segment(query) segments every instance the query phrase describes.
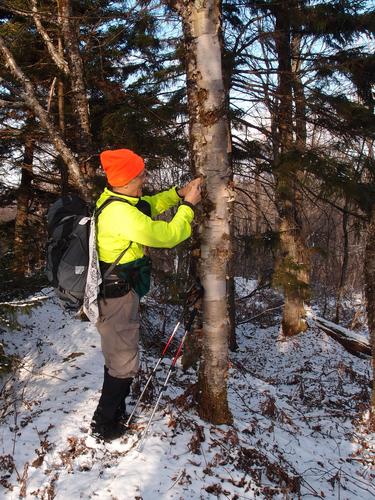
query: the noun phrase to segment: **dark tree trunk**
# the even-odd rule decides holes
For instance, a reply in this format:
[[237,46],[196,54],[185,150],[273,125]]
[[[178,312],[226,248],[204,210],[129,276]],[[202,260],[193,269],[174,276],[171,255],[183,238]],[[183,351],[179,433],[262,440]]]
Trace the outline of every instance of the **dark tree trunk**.
[[282,322],[282,333],[284,337],[295,335],[307,329],[306,316],[304,301],[307,295],[308,283],[308,269],[307,254],[303,239],[299,214],[299,195],[297,185],[299,173],[288,161],[288,153],[294,147],[293,136],[293,86],[292,65],[290,11],[291,5],[290,1],[282,0],[275,10],[276,23],[275,42],[278,61],[278,107],[276,117],[279,147],[279,153],[274,165],[274,173],[276,184],[276,201],[279,215],[280,247],[280,256],[277,263],[274,279],[274,283],[282,287],[285,301]]
[[301,150],[305,149],[307,137],[306,114],[306,103],[303,84],[301,76],[301,50],[300,46],[301,42],[301,36],[294,34],[291,39],[291,55],[292,85],[294,97],[295,109],[295,120],[296,144],[299,148]]
[[77,119],[76,140],[76,150],[79,154],[80,158],[80,166],[85,176],[93,179],[95,172],[92,160],[93,150],[92,137],[90,125],[89,109],[87,93],[84,77],[84,67],[82,58],[79,47],[79,28],[72,12],[71,0],[58,0],[59,18],[63,35],[67,60],[69,67],[73,106],[76,112]]
[[229,347],[232,352],[236,352],[238,350],[238,346],[236,334],[236,314],[235,293],[236,289],[235,284],[235,280],[233,274],[233,256],[232,256],[229,273],[229,278],[227,281],[227,297],[228,305],[229,327]]
[[367,312],[368,324],[370,335],[370,339],[372,354],[372,358],[373,380],[370,410],[370,428],[375,431],[375,207],[374,205],[371,212],[370,225],[369,223],[367,242],[365,252],[365,260],[364,264],[365,276],[365,288],[367,307]]
[[[228,308],[229,330],[229,347],[232,352],[235,352],[238,348],[236,336],[236,305],[235,300],[236,286],[234,272],[235,274],[234,264],[237,257],[232,251],[228,265],[227,286],[227,300]],[[228,54],[228,58],[223,58],[222,68],[225,99],[225,104],[227,120],[228,148],[228,159],[230,167],[230,182],[233,183],[233,169],[232,146],[232,140],[230,116],[230,91],[232,84],[232,80],[234,65],[233,59]],[[233,201],[229,203],[229,219],[230,239],[233,243],[234,236],[233,213]]]
[[341,305],[345,287],[346,277],[348,272],[349,256],[349,235],[348,231],[349,215],[348,211],[349,207],[349,202],[347,198],[346,198],[343,215],[342,216],[343,242],[343,256],[341,268],[340,279],[338,287],[337,297],[336,302],[336,307],[335,322],[338,323],[340,318],[341,309]]
[[21,180],[17,195],[17,213],[15,223],[14,248],[14,260],[13,269],[15,274],[19,277],[24,277],[27,273],[29,262],[29,255],[31,250],[30,245],[30,237],[28,224],[29,210],[32,194],[33,166],[34,144],[34,140],[32,136],[31,127],[34,122],[34,118],[29,118],[26,123],[26,127],[24,153],[21,171]]

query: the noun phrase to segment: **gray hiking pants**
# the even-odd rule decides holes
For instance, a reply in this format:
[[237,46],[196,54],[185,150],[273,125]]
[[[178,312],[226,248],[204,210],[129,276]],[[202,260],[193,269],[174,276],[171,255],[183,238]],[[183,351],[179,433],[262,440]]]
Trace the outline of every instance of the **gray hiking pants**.
[[110,375],[117,378],[133,378],[139,370],[139,296],[132,290],[123,297],[103,299],[99,299],[99,304],[100,318],[96,325],[101,337],[101,346],[107,368]]

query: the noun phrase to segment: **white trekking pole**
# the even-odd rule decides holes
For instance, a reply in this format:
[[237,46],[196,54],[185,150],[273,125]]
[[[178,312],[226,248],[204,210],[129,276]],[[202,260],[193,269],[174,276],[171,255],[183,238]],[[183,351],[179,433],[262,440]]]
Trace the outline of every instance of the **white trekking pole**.
[[155,366],[152,372],[148,378],[146,383],[143,389],[141,394],[138,399],[134,407],[125,424],[126,427],[128,427],[139,405],[142,400],[145,393],[160,363],[164,357],[165,354],[179,327],[182,321],[178,321],[162,352],[162,353]]
[[[156,372],[157,369],[164,357],[177,331],[181,324],[183,318],[184,312],[175,327],[164,348],[161,355],[146,382],[145,386],[135,405],[125,424],[125,427],[128,427],[139,405],[140,404],[147,389]],[[198,290],[193,295],[192,301],[189,305],[194,305],[201,296],[201,287],[198,288],[195,282],[187,291],[185,294],[187,298],[185,301],[185,308],[189,300],[189,295],[193,293],[195,288]]]
[[172,373],[175,368],[177,361],[180,356],[186,338],[190,330],[197,312],[197,308],[194,306],[190,314],[190,316],[186,326],[184,334],[181,340],[176,353],[172,361],[171,365],[164,382],[159,392],[159,394],[148,422],[137,448],[137,451],[141,451],[143,444],[148,432],[152,422],[155,413],[158,407],[163,394],[168,384],[170,377]]

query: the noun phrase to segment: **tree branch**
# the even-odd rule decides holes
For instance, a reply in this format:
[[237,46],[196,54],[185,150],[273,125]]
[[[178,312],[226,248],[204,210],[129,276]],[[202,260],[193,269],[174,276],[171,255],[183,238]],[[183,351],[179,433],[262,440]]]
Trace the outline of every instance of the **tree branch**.
[[21,95],[26,105],[38,118],[42,126],[47,132],[56,149],[67,166],[72,180],[82,194],[85,199],[88,199],[89,194],[87,185],[84,181],[77,161],[72,152],[61,137],[58,131],[50,120],[46,111],[38,101],[34,87],[30,80],[28,79],[19,67],[5,43],[3,37],[0,36],[0,50],[3,55],[5,63],[14,77],[22,86]]
[[0,100],[0,107],[23,108],[26,106],[26,103],[22,101],[8,101],[1,99]]
[[38,32],[44,40],[46,46],[51,57],[57,66],[65,75],[69,75],[69,70],[67,62],[66,62],[52,42],[49,36],[42,25],[40,18],[40,13],[38,12],[36,0],[32,0],[32,9],[34,22]]

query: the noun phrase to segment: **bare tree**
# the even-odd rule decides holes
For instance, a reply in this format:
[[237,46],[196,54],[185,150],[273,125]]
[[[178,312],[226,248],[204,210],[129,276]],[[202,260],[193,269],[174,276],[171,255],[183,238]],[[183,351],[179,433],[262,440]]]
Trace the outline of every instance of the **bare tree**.
[[[367,314],[372,354],[372,362],[373,374],[375,375],[375,206],[372,208],[370,222],[368,230],[368,236],[365,253],[365,259],[364,268],[366,285],[365,288],[367,303]],[[370,407],[371,410],[370,415],[370,427],[375,430],[375,377],[373,378],[373,383]]]

